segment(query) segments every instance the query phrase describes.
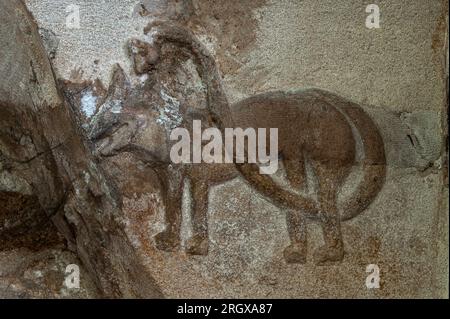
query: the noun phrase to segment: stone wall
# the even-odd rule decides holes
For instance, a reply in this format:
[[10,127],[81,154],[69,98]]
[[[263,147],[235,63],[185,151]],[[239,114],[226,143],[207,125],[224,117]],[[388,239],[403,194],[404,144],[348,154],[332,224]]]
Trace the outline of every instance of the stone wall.
[[[185,180],[182,199],[181,242],[179,249],[169,252],[158,249],[153,237],[165,228],[164,214],[168,209],[160,186],[145,160],[131,152],[108,154],[96,143],[101,169],[106,171],[120,197],[120,222],[146,277],[152,278],[165,297],[200,298],[210,297],[241,298],[313,298],[317,297],[410,298],[448,297],[448,161],[447,156],[448,2],[413,0],[377,1],[381,15],[380,28],[367,29],[365,8],[371,1],[353,0],[340,1],[288,0],[228,1],[114,0],[106,1],[74,0],[25,0],[26,4],[35,18],[58,80],[78,117],[77,123],[86,130],[89,139],[95,117],[112,98],[123,100],[123,88],[146,96],[138,89],[151,75],[138,73],[129,40],[136,39],[152,44],[155,40],[152,32],[145,34],[144,29],[151,21],[171,20],[192,31],[217,63],[226,97],[231,104],[256,95],[272,91],[292,92],[308,88],[318,88],[332,92],[361,106],[374,121],[384,142],[387,173],[382,189],[367,209],[358,216],[341,224],[345,255],[343,261],[316,265],[311,254],[324,242],[318,222],[308,223],[308,252],[306,264],[286,263],[282,252],[289,243],[285,209],[275,206],[240,177],[210,188],[208,209],[209,251],[204,257],[185,253],[194,226],[189,209],[192,199],[192,185]],[[153,101],[160,106],[178,100],[182,104],[207,104],[201,77],[188,57],[181,66],[177,65],[175,76],[165,76],[167,69],[157,68],[157,77],[172,96],[169,100],[157,96]],[[354,168],[338,193],[338,204],[351,197],[362,173]],[[366,266],[376,264],[380,270],[381,285],[379,289],[367,289],[366,284]],[[159,128],[155,123],[148,123],[148,133],[139,135],[140,142],[151,146],[159,143],[152,134]],[[74,12],[73,3],[80,8],[80,28],[69,28],[65,20]],[[178,58],[170,46],[162,60],[169,66],[171,54]],[[112,144],[124,143],[128,133],[124,130]],[[90,100],[93,104],[92,115],[85,112]],[[128,107],[124,106],[116,113],[126,113]]]

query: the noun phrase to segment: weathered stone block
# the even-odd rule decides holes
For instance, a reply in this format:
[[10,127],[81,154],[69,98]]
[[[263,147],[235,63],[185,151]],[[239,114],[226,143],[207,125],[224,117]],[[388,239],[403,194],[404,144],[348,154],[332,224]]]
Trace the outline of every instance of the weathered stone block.
[[[447,144],[448,26],[447,1],[378,1],[381,14],[380,28],[366,28],[365,1],[179,1],[163,0],[90,2],[80,1],[80,29],[66,27],[66,7],[75,1],[25,1],[35,17],[51,63],[46,58],[34,23],[24,29],[21,18],[1,23],[31,39],[32,46],[12,44],[6,27],[0,37],[1,69],[11,76],[2,79],[0,119],[0,198],[14,204],[1,216],[12,216],[21,198],[38,198],[37,208],[25,205],[15,219],[26,224],[30,214],[51,217],[102,293],[110,297],[238,297],[311,298],[315,297],[406,298],[448,297],[448,154]],[[201,120],[205,128],[278,128],[280,169],[275,176],[260,175],[255,164],[174,164],[169,155],[174,142],[169,137],[172,129],[182,127],[194,133],[193,120]],[[367,287],[368,270],[380,269],[380,288]],[[10,9],[19,2],[0,1],[0,5]]]

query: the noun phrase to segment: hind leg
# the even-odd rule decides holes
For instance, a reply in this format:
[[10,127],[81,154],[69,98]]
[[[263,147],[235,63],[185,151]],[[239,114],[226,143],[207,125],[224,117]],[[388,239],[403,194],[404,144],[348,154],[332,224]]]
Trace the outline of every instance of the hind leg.
[[154,236],[155,244],[158,249],[166,251],[174,251],[179,246],[180,240],[181,211],[183,187],[183,177],[180,172],[169,170],[162,170],[157,172],[162,186],[162,195],[165,207],[165,217],[166,229]]
[[207,255],[208,251],[208,224],[207,220],[208,202],[208,193],[209,185],[203,180],[195,181],[197,180],[192,179],[192,186],[191,190],[192,198],[192,207],[191,211],[193,230],[193,234],[188,240],[186,246],[186,252],[195,255]]
[[286,176],[289,183],[295,190],[299,190],[303,188],[305,183],[306,177],[305,164],[303,159],[299,158],[294,160],[292,159],[284,160],[283,163],[284,167],[285,165]]
[[303,213],[298,211],[289,210],[286,215],[287,223],[287,227],[291,243],[289,246],[284,249],[284,258],[287,263],[306,263],[307,247],[307,232],[306,219]]
[[319,206],[319,220],[321,225],[325,244],[316,251],[314,256],[316,264],[321,264],[329,262],[336,262],[341,261],[344,257],[344,248],[341,230],[340,219],[339,213],[337,207],[337,193],[345,178],[348,174],[349,168],[342,166],[334,166],[324,165],[320,163],[315,163],[314,165],[319,184],[318,196]]

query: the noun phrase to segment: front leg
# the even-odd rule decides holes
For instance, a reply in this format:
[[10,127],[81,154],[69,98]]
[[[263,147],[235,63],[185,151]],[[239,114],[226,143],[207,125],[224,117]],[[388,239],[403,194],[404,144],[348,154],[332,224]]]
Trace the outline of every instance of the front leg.
[[297,211],[289,210],[286,215],[287,227],[290,239],[290,245],[285,248],[284,253],[284,258],[287,263],[302,263],[302,264],[306,262],[307,248],[307,227],[306,225],[307,221],[305,215],[301,212]]
[[183,185],[184,177],[182,172],[170,167],[166,169],[159,169],[158,174],[162,187],[162,194],[165,207],[165,219],[166,229],[154,236],[156,247],[161,250],[168,251],[173,251],[178,248],[180,241],[181,210],[182,202]]
[[190,239],[188,239],[186,246],[186,252],[193,255],[207,255],[208,251],[208,223],[207,219],[208,203],[208,193],[209,185],[203,180],[196,180],[192,179],[192,185],[191,189],[192,199],[191,215],[192,217],[193,233]]

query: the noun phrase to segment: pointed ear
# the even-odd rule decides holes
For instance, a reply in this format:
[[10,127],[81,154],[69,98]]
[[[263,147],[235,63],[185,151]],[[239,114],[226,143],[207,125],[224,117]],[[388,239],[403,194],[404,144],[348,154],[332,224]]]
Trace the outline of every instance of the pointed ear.
[[129,80],[124,71],[119,64],[115,64],[113,68],[113,73],[110,85],[108,89],[107,98],[118,99],[120,100],[126,97],[129,93],[131,89],[131,85]]
[[113,66],[112,81],[110,82],[119,86],[125,86],[130,84],[129,80],[121,66],[118,63]]

